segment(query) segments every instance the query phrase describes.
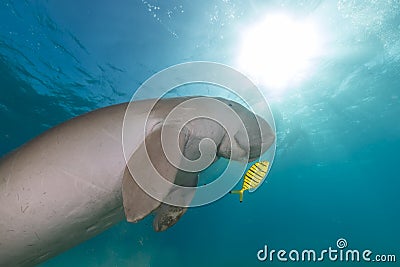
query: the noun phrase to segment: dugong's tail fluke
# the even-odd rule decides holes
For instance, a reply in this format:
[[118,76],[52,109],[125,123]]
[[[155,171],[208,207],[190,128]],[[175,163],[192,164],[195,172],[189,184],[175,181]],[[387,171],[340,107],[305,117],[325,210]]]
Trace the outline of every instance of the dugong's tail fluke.
[[245,190],[246,189],[243,189],[239,190],[234,190],[229,193],[235,194],[239,194],[239,199],[241,203],[243,200],[243,194]]

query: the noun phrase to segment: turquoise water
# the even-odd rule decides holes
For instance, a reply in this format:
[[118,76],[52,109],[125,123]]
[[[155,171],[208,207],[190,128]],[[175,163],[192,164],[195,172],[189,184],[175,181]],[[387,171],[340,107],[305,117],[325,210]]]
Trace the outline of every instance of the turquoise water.
[[[346,238],[349,248],[362,250],[369,249],[376,254],[394,254],[400,258],[399,246],[400,232],[399,193],[400,107],[400,5],[397,1],[230,1],[103,1],[5,1],[0,2],[0,155],[3,155],[44,131],[70,118],[96,108],[129,100],[140,84],[155,73],[174,64],[195,60],[210,60],[240,68],[236,61],[241,37],[247,26],[272,13],[285,13],[299,20],[311,19],[317,23],[325,40],[319,54],[312,60],[313,72],[279,90],[259,84],[271,106],[277,128],[277,150],[274,163],[266,182],[254,193],[246,194],[243,203],[239,203],[236,195],[228,195],[212,204],[189,210],[174,227],[163,233],[152,232],[151,217],[137,224],[123,223],[39,266],[45,267],[62,266],[284,266],[291,263],[258,262],[256,253],[266,245],[272,249],[298,250],[335,248],[338,238]],[[325,261],[320,266],[351,266],[355,264]]]

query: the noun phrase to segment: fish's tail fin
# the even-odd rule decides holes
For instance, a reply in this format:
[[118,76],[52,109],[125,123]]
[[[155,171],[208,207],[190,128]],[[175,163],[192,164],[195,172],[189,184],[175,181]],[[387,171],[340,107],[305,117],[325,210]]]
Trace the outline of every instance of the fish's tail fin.
[[234,190],[229,193],[235,194],[239,194],[239,199],[241,203],[243,200],[243,195],[244,191],[243,189],[241,190]]

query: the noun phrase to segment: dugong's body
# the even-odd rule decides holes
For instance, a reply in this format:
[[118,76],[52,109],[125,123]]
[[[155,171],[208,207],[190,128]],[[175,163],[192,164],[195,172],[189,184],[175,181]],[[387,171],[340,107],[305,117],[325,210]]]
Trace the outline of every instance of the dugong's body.
[[121,133],[123,118],[127,104],[114,105],[73,119],[46,132],[5,157],[0,162],[0,266],[30,266],[40,262],[89,238],[106,229],[121,220],[123,216],[121,185],[122,176],[126,165],[122,151],[121,138]]
[[[122,145],[122,129],[124,117],[128,104],[126,103],[100,109],[75,118],[49,130],[6,156],[0,160],[0,266],[33,266],[103,231],[124,218],[124,212],[121,186],[126,166]],[[147,121],[149,129],[161,121],[183,99],[177,98],[164,101],[156,111],[152,113]],[[132,154],[146,137],[142,127],[134,128],[128,129],[134,141],[132,151],[124,151],[128,155]],[[153,210],[147,210],[147,200],[138,200],[134,205],[139,210],[145,211],[137,218],[141,219]],[[134,104],[140,111],[140,105],[147,105],[147,101],[140,101]],[[148,114],[135,114],[140,121]]]

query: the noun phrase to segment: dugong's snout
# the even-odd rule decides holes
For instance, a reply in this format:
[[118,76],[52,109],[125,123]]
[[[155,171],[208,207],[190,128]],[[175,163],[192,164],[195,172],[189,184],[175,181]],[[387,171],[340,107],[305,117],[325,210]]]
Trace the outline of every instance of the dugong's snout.
[[237,132],[233,134],[233,140],[229,140],[229,135],[226,133],[219,146],[219,155],[233,160],[246,161],[253,161],[258,158],[271,147],[275,140],[275,134],[273,129],[267,121],[260,116],[255,114],[245,107],[236,102],[224,100],[234,111],[238,116],[238,121],[232,121],[232,124],[237,123]]
[[253,161],[259,157],[264,153],[271,147],[275,140],[275,134],[272,128],[266,120],[259,116],[255,115],[252,120],[246,127],[249,138],[250,149],[249,154],[249,162]]

